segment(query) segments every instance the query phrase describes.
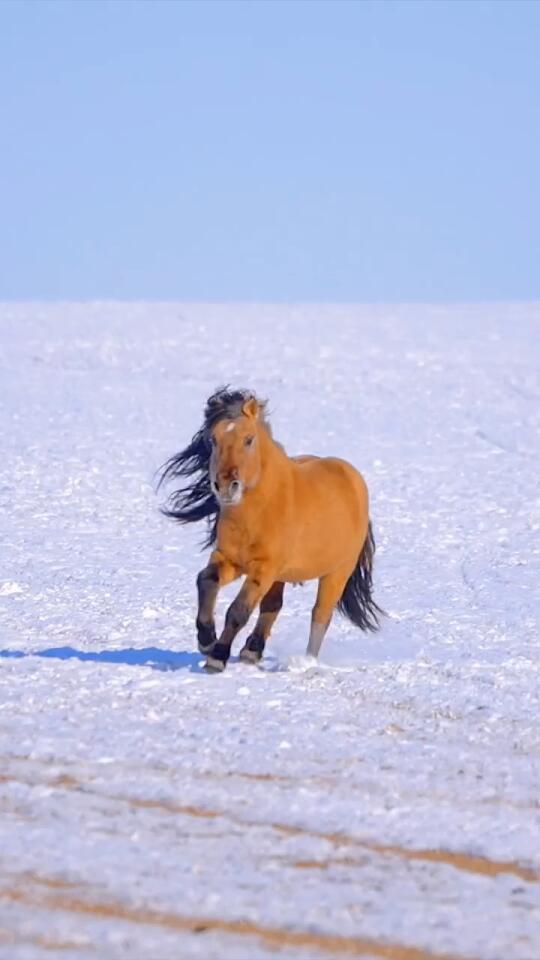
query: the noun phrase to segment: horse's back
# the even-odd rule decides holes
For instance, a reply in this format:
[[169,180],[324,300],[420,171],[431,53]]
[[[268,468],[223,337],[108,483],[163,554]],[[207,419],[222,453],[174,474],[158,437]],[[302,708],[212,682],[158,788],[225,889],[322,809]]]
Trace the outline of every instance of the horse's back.
[[346,493],[352,490],[359,499],[367,504],[368,493],[365,481],[361,473],[349,462],[340,458],[332,457],[319,457],[312,455],[301,455],[293,459],[300,469],[298,472],[304,482],[313,482],[318,485],[322,484],[326,487],[333,487],[342,488]]

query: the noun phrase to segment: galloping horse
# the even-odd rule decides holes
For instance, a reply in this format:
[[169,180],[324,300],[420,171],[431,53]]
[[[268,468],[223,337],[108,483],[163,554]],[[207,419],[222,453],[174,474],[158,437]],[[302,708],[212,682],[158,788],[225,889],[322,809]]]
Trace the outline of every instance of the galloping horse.
[[[239,656],[242,661],[258,663],[282,604],[285,583],[319,579],[317,598],[313,609],[307,654],[317,657],[335,606],[362,630],[377,630],[381,611],[372,598],[372,569],[375,546],[368,510],[368,495],[365,481],[352,465],[340,459],[309,456],[288,457],[282,446],[273,439],[265,404],[249,391],[221,388],[207,400],[203,425],[186,448],[163,465],[159,484],[179,478],[190,482],[171,494],[163,513],[183,524],[207,519],[211,528],[205,545],[214,547],[207,565],[198,575],[198,610],[196,622],[199,648],[210,671],[222,671],[229,658],[233,641],[260,603],[259,617]],[[218,590],[245,574],[243,586],[227,612],[224,629],[217,639],[214,614]]]

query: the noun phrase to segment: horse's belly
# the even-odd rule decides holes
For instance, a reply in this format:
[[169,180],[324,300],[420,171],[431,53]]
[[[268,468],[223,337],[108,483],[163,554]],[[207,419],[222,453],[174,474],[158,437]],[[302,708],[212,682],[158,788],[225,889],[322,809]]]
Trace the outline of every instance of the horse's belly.
[[288,566],[280,573],[279,578],[283,582],[295,584],[301,584],[308,580],[318,579],[324,575],[325,571],[321,571],[320,567],[315,564],[311,566],[304,564],[296,566]]
[[356,539],[353,545],[348,539],[345,543],[340,540],[332,543],[327,543],[323,546],[319,543],[315,543],[311,546],[307,543],[302,552],[302,556],[295,556],[295,551],[289,556],[280,575],[279,579],[291,583],[296,583],[320,578],[348,564],[353,567],[361,547]]

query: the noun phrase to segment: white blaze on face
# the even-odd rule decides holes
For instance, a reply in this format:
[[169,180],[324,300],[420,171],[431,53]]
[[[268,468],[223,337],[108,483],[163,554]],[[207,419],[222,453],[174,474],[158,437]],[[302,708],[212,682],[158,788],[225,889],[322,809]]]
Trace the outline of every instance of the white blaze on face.
[[[209,470],[212,487],[215,496],[222,507],[236,505],[241,502],[244,490],[243,482],[236,480],[232,481],[227,490],[219,490],[217,482],[217,461],[216,447],[214,446],[210,459]],[[229,433],[235,430],[236,425],[235,421],[230,421],[224,427],[224,433]]]

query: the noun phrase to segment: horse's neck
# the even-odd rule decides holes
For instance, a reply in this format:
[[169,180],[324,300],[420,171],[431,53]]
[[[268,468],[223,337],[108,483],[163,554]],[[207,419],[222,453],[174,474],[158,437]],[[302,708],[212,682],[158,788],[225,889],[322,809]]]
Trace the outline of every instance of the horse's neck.
[[286,479],[291,469],[291,462],[282,445],[275,441],[269,431],[262,427],[260,431],[261,449],[261,477],[258,485],[270,490],[281,479]]

